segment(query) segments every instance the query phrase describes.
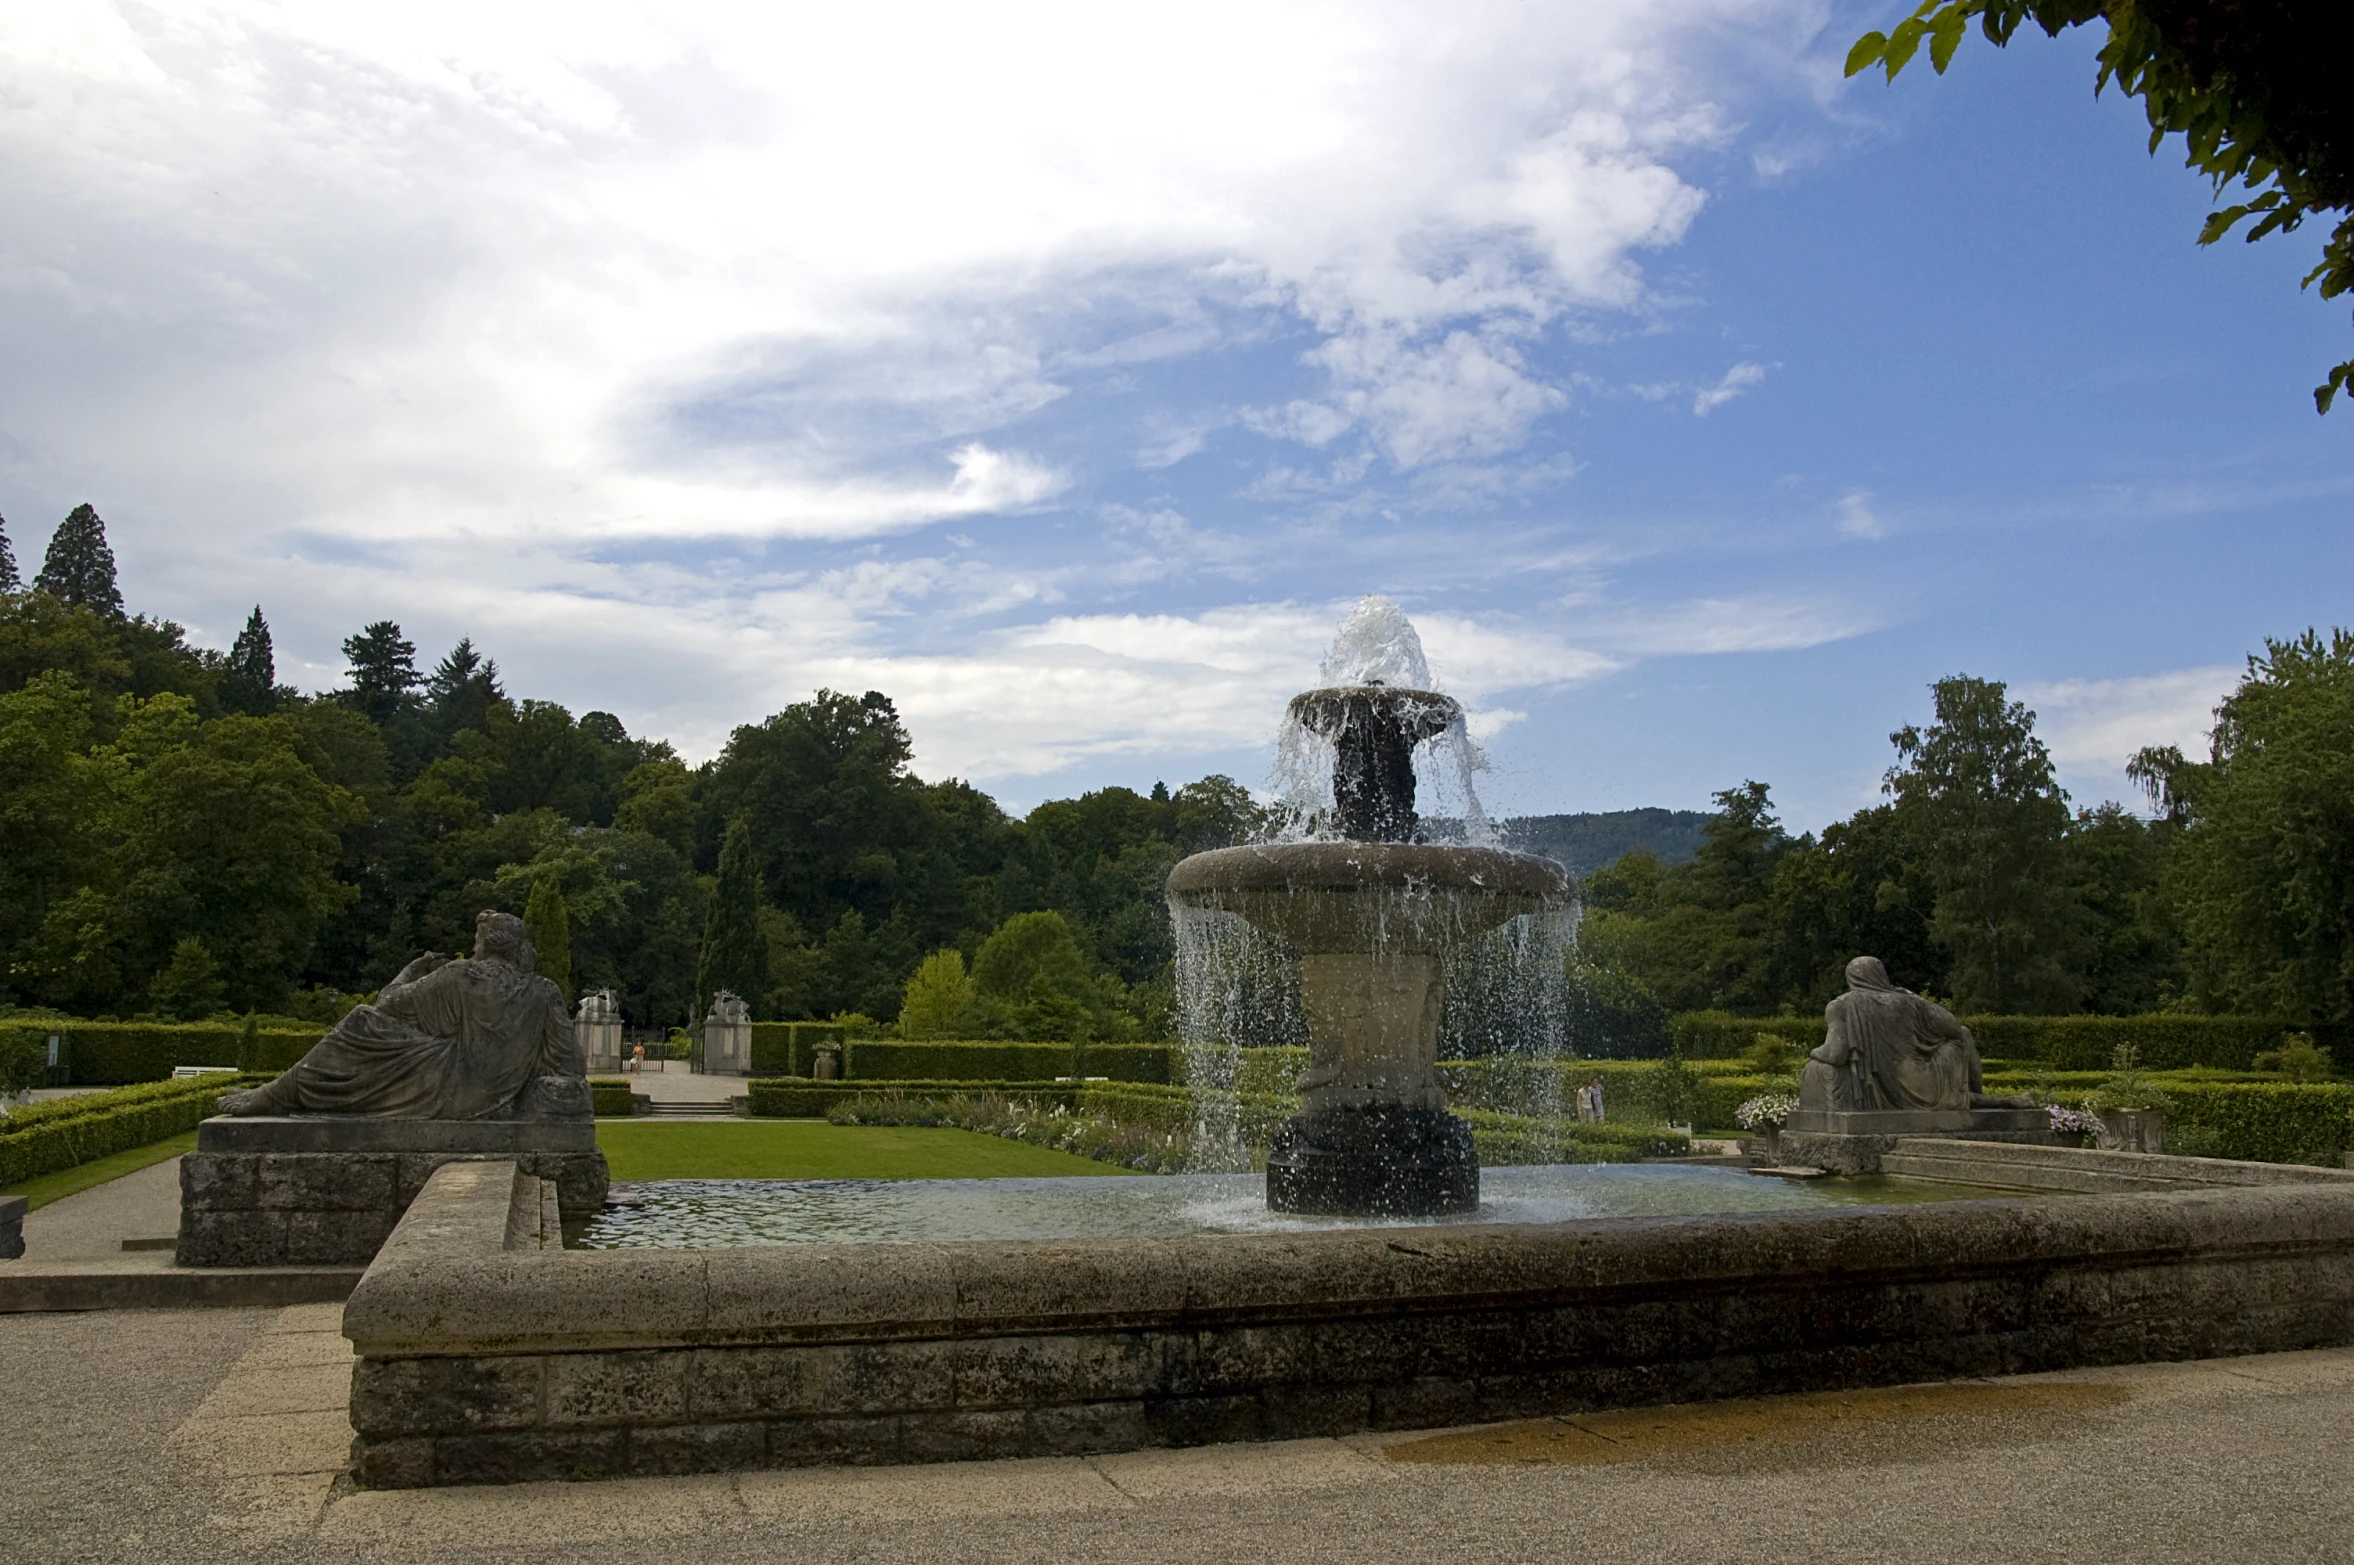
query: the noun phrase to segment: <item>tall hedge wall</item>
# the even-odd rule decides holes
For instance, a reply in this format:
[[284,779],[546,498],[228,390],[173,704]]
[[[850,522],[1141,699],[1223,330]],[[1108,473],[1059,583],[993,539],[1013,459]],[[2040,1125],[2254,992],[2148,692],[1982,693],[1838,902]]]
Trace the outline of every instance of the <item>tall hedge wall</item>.
[[73,1021],[63,1022],[0,1024],[13,1037],[30,1039],[44,1046],[49,1036],[58,1036],[70,1083],[80,1085],[112,1085],[168,1080],[174,1067],[185,1065],[227,1066],[274,1074],[293,1064],[323,1035],[324,1029],[258,1032],[253,1049],[244,1048],[244,1028],[228,1023],[162,1024]]
[[753,1023],[749,1066],[754,1075],[810,1076],[816,1048],[826,1045],[842,1046],[847,1040],[847,1029],[839,1023],[805,1022]]
[[253,1086],[271,1077],[243,1074],[131,1085],[112,1092],[88,1094],[19,1108],[0,1121],[0,1186],[11,1185],[185,1133],[215,1112],[220,1095],[233,1087]]

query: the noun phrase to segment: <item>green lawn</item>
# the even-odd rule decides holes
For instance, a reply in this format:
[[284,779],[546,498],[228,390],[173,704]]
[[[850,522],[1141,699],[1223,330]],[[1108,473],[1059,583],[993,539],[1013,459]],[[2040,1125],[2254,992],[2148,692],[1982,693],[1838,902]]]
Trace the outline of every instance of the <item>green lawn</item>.
[[596,1134],[616,1180],[773,1178],[778,1179],[904,1179],[1124,1175],[1134,1171],[994,1136],[947,1128],[841,1126],[811,1119],[670,1124],[599,1120]]
[[187,1133],[1,1188],[0,1195],[28,1195],[30,1208],[38,1209],[50,1203],[193,1150],[196,1142],[196,1132]]

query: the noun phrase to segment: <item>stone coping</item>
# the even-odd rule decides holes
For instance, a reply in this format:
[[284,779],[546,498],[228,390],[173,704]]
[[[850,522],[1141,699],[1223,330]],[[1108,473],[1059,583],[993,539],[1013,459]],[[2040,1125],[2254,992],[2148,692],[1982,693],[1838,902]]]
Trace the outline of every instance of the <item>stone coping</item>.
[[2354,1249],[2354,1187],[2337,1180],[2038,1201],[2001,1199],[1831,1211],[1146,1239],[580,1251],[507,1247],[517,1177],[511,1165],[488,1161],[439,1169],[352,1293],[343,1328],[364,1355],[399,1357],[996,1336],[1020,1333],[1222,1329],[1445,1312],[1592,1305],[1622,1308],[1635,1300],[2011,1272],[2045,1263],[2109,1269],[2175,1261],[2188,1254],[2261,1258]]
[[2201,1188],[2300,1185],[2354,1186],[2354,1170],[2334,1168],[1975,1140],[1903,1137],[1881,1157],[1884,1173],[2020,1189],[2072,1193],[2113,1193]]
[[199,1152],[316,1153],[335,1152],[456,1153],[591,1152],[596,1151],[594,1120],[443,1120],[351,1115],[304,1115],[296,1116],[216,1116],[202,1121],[197,1129]]

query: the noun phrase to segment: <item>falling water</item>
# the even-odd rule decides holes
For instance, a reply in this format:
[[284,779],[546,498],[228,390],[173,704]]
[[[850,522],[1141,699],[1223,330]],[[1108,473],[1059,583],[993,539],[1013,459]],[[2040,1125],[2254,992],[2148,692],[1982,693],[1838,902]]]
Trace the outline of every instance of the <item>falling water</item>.
[[[1370,595],[1360,600],[1340,627],[1319,668],[1320,683],[1326,687],[1376,685],[1415,690],[1432,690],[1432,677],[1418,634],[1401,608],[1386,597]],[[1335,736],[1316,733],[1288,713],[1280,730],[1271,782],[1277,803],[1277,841],[1333,840]],[[1446,839],[1493,846],[1496,836],[1477,795],[1473,777],[1489,765],[1456,711],[1443,731],[1419,747],[1416,757],[1417,788],[1436,805],[1435,815],[1460,821],[1460,835],[1445,830]]]
[[[1288,1095],[1290,1088],[1270,1047],[1307,1044],[1297,958],[1284,940],[1231,913],[1173,902],[1179,1030],[1192,1099],[1191,1166],[1202,1173],[1246,1169],[1263,1132],[1253,1135],[1251,1100]],[[1575,1055],[1567,1029],[1565,963],[1577,927],[1575,905],[1518,916],[1449,950],[1445,968],[1439,1043],[1440,1058],[1482,1060],[1477,1095],[1481,1106],[1552,1118],[1562,1113],[1566,1095],[1560,1062]],[[1344,620],[1319,670],[1323,685],[1429,690],[1433,682],[1419,636],[1395,602],[1369,595]],[[1279,805],[1273,841],[1335,840],[1335,741],[1288,715],[1279,736],[1273,782]],[[1487,766],[1456,713],[1446,729],[1416,751],[1417,788],[1429,787],[1442,817],[1432,835],[1491,847],[1495,836],[1477,797],[1472,776]],[[1422,898],[1451,894],[1434,886]]]

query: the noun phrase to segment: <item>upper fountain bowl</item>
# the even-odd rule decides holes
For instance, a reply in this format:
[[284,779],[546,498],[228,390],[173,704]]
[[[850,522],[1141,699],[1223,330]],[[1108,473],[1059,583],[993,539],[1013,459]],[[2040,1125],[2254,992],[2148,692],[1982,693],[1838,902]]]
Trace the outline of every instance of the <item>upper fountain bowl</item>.
[[1549,859],[1495,848],[1389,842],[1343,841],[1247,845],[1195,854],[1176,866],[1165,885],[1172,902],[1233,913],[1288,941],[1302,954],[1384,952],[1433,955],[1519,916],[1567,906],[1572,880],[1565,867]]

